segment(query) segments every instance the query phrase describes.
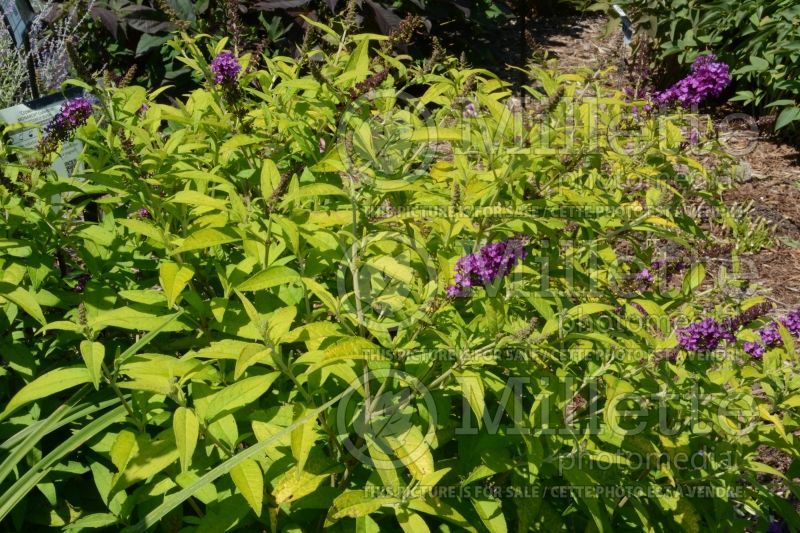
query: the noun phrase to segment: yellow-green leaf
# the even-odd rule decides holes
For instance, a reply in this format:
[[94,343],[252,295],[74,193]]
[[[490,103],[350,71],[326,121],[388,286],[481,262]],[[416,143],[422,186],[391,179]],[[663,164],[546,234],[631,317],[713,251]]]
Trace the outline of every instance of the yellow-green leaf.
[[119,472],[124,471],[129,461],[138,452],[138,446],[135,434],[129,430],[123,430],[118,433],[110,452],[110,457],[112,462]]
[[186,238],[180,246],[171,253],[175,254],[193,250],[202,249],[233,242],[241,240],[240,236],[236,234],[233,230],[227,229],[204,228],[195,232]]
[[205,411],[205,419],[210,422],[222,415],[229,413],[246,405],[255,401],[265,393],[279,375],[279,372],[273,372],[269,374],[247,378],[232,384],[223,389],[212,396]]
[[261,186],[262,197],[269,202],[271,196],[281,179],[279,171],[273,161],[269,159],[264,159],[260,178]]
[[3,282],[0,285],[0,297],[5,299],[13,303],[19,307],[43,326],[47,323],[40,306],[32,294],[21,287],[16,287],[9,283]]
[[176,409],[173,416],[173,427],[182,471],[186,471],[190,467],[192,458],[197,442],[199,434],[199,423],[196,416],[192,410],[181,406]]
[[231,478],[239,491],[244,497],[255,513],[260,517],[263,500],[264,481],[262,472],[257,462],[253,460],[246,460],[233,467],[230,471]]
[[193,269],[185,265],[179,265],[175,263],[170,262],[166,263],[162,263],[160,267],[159,276],[160,284],[163,289],[168,302],[169,307],[173,308],[181,293],[192,278],[194,274]]
[[461,388],[462,394],[469,404],[477,419],[478,428],[482,428],[485,403],[485,393],[482,379],[476,372],[468,371],[457,373],[456,378]]
[[14,395],[0,414],[0,420],[7,418],[9,414],[23,405],[36,400],[47,397],[78,385],[91,382],[91,378],[88,371],[84,366],[78,367],[68,367],[56,369],[41,376],[25,386]]
[[272,266],[258,273],[241,284],[237,289],[241,291],[255,291],[264,290],[276,286],[296,282],[301,280],[300,275],[292,269],[284,266]]
[[[292,454],[297,463],[298,474],[302,472],[310,453],[316,439],[315,419],[311,417],[308,421],[294,429],[291,434],[291,446]],[[296,404],[294,409],[295,419],[300,420],[306,415],[306,411],[301,404]]]
[[105,354],[105,347],[101,343],[85,340],[80,343],[80,351],[90,375],[93,384],[96,390],[99,390],[100,377],[102,376],[102,365]]

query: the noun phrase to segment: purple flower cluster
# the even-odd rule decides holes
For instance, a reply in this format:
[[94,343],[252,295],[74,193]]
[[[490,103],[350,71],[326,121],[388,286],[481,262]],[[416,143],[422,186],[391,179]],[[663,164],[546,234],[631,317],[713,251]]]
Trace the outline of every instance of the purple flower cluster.
[[214,76],[214,82],[219,85],[234,85],[241,70],[241,66],[233,53],[229,51],[223,51],[214,58],[211,63],[211,69]]
[[754,359],[761,359],[765,353],[765,349],[762,345],[757,342],[745,342],[743,346],[744,351]]
[[[746,342],[743,347],[745,352],[757,359],[762,357],[767,348],[783,346],[783,341],[778,328],[778,323],[773,321],[763,327],[757,331],[762,340],[763,345],[757,342]],[[800,308],[778,319],[778,320],[792,336],[800,337]]]
[[474,104],[472,102],[468,102],[464,108],[464,109],[463,113],[465,117],[473,118],[478,116],[478,113],[476,109]]
[[52,141],[64,141],[70,139],[75,129],[83,125],[87,122],[93,111],[91,102],[86,97],[80,97],[66,101],[61,107],[59,111],[51,120],[45,128],[45,137]]
[[685,107],[699,104],[708,98],[719,96],[731,81],[729,65],[716,61],[716,56],[710,54],[697,57],[692,65],[690,74],[666,90],[654,94],[654,104],[663,105],[676,102]]
[[652,284],[654,281],[654,277],[649,268],[645,268],[636,274],[635,279],[638,281],[648,284]]
[[[710,317],[678,330],[678,341],[681,347],[687,351],[704,352],[713,350],[724,340],[732,343],[736,342],[735,334],[738,329],[770,311],[772,305],[768,303],[762,303],[751,307],[736,317],[729,318],[720,323]],[[760,359],[764,354],[767,348],[782,346],[783,341],[778,328],[778,321],[795,337],[800,337],[800,308],[766,325],[757,331],[761,339],[761,343],[748,341],[743,343],[743,350],[754,359]]]
[[469,294],[471,288],[477,286],[485,286],[508,274],[518,262],[523,260],[528,255],[524,248],[528,238],[521,236],[517,236],[505,241],[489,244],[481,248],[478,252],[462,257],[456,264],[455,284],[447,288],[447,294],[451,297],[464,296]]
[[74,293],[83,293],[85,289],[86,285],[91,278],[90,274],[84,273],[77,276],[77,282],[73,289]]
[[706,352],[715,350],[723,340],[730,342],[735,342],[734,336],[723,326],[713,318],[707,318],[701,321],[691,324],[685,328],[681,328],[677,331],[679,344],[683,349],[693,352]]
[[765,346],[769,347],[780,346],[784,343],[781,337],[776,323],[773,322],[761,328],[758,332]]
[[800,337],[800,308],[790,313],[784,317],[780,319],[781,322],[788,331],[794,336]]

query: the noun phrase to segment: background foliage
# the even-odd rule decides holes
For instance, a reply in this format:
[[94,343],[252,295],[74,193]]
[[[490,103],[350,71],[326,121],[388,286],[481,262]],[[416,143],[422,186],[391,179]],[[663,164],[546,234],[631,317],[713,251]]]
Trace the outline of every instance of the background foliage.
[[[656,39],[657,46],[657,61],[672,60],[685,67],[699,55],[710,52],[731,66],[735,87],[735,96],[731,99],[757,111],[775,111],[777,115],[775,128],[780,129],[790,125],[795,127],[800,121],[800,27],[797,22],[800,17],[800,5],[791,0],[761,0],[697,2],[693,0],[623,0],[618,3],[636,20],[637,30],[646,32]],[[593,8],[613,13],[610,2],[594,3]]]

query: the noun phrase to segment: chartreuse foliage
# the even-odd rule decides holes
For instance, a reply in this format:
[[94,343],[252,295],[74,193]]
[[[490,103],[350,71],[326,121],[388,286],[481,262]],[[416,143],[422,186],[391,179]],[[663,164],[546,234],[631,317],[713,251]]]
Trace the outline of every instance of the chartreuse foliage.
[[[534,70],[536,110],[510,112],[508,86],[487,72],[460,68],[450,60],[431,73],[418,72],[402,57],[379,56],[373,49],[379,35],[339,36],[322,26],[323,45],[299,61],[285,57],[266,59],[263,68],[244,68],[237,91],[207,83],[172,106],[160,105],[143,88],[103,89],[94,117],[81,129],[83,170],[73,178],[61,178],[28,162],[29,154],[4,144],[0,256],[2,315],[0,517],[12,530],[47,524],[74,530],[104,527],[141,531],[155,526],[220,531],[237,527],[270,530],[362,529],[499,531],[742,528],[777,514],[800,526],[792,507],[756,481],[763,472],[783,477],[755,457],[761,443],[796,455],[797,379],[782,362],[798,358],[792,346],[770,350],[761,362],[743,364],[739,347],[717,357],[660,355],[677,345],[673,322],[694,315],[705,270],[697,264],[662,291],[630,289],[626,280],[653,259],[655,241],[690,250],[705,238],[683,207],[698,196],[713,203],[719,181],[685,153],[677,116],[630,122],[628,104],[592,77]],[[514,235],[525,236],[527,257],[510,275],[457,299],[445,296],[457,258]],[[210,80],[209,62],[226,44],[185,35],[171,43],[198,80]]]

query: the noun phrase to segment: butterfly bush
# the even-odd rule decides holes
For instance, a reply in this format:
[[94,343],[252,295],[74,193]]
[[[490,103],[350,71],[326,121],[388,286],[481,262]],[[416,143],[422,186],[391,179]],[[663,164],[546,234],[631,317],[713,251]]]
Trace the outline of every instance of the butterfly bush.
[[677,103],[684,107],[689,107],[693,105],[698,105],[710,97],[718,97],[731,82],[730,71],[728,64],[716,61],[716,55],[708,54],[697,57],[692,65],[690,74],[666,90],[654,94],[654,103],[658,105],[665,105],[673,103]]
[[505,241],[489,244],[481,248],[478,252],[462,257],[456,264],[455,284],[447,288],[447,295],[453,297],[468,295],[472,287],[489,285],[496,280],[507,275],[517,263],[523,260],[528,255],[524,248],[528,238],[521,236],[517,236]]
[[233,53],[229,51],[223,51],[212,60],[211,69],[214,76],[214,83],[218,85],[234,85],[241,70],[241,66]]

